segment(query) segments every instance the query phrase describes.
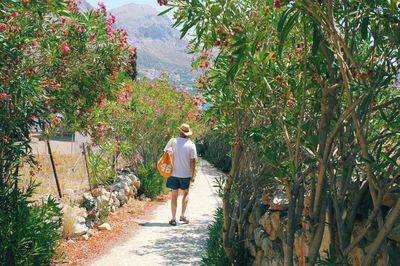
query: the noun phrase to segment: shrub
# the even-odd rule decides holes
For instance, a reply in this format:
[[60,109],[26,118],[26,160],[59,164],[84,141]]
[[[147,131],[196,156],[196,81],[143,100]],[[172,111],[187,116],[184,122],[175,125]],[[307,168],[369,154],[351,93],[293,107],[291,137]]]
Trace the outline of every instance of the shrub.
[[106,200],[101,200],[100,204],[99,213],[99,219],[101,223],[103,223],[107,222],[109,216],[110,210],[110,205],[108,201]]
[[112,184],[116,176],[111,163],[101,154],[97,154],[93,152],[91,152],[89,156],[90,178],[91,185],[94,187],[103,186],[107,186]]
[[30,184],[27,189],[23,191],[17,188],[16,183],[8,187],[0,186],[0,265],[49,265],[50,260],[54,253],[60,236],[58,230],[60,226],[59,218],[61,214],[60,208],[53,198],[49,197],[47,202],[43,202],[42,206],[35,206],[28,199],[33,195],[34,189],[38,186],[34,184]]
[[227,134],[215,132],[212,132],[202,137],[203,138],[199,141],[203,144],[198,145],[200,151],[205,159],[209,161],[219,169],[225,172],[229,171],[231,167],[231,159],[230,154],[231,150],[231,146],[229,143],[229,138]]
[[207,252],[205,256],[202,259],[201,266],[222,266],[231,265],[228,259],[225,254],[223,246],[222,235],[223,217],[223,213],[222,208],[218,208],[214,215],[214,219],[213,223],[208,226],[208,231],[209,237],[206,244]]
[[154,199],[159,195],[165,190],[164,182],[165,182],[163,177],[159,175],[158,171],[153,163],[146,163],[148,164],[143,164],[138,167],[138,172],[137,174],[141,182],[141,187],[139,191],[140,193],[144,193],[148,198]]

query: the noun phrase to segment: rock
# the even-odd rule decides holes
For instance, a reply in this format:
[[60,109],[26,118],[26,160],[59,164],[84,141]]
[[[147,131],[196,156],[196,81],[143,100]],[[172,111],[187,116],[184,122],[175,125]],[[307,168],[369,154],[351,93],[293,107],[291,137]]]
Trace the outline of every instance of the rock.
[[135,186],[131,186],[130,188],[132,192],[132,196],[135,197],[137,194],[137,188]]
[[77,222],[80,224],[85,224],[86,220],[85,218],[81,216],[77,216]]
[[83,192],[83,197],[85,200],[87,199],[91,199],[94,197],[90,194],[92,193],[86,192],[84,194]]
[[89,229],[87,233],[88,236],[90,237],[96,235],[96,231],[92,229]]
[[92,190],[92,193],[93,197],[99,197],[103,195],[105,195],[103,194],[107,192],[107,190],[105,188],[101,187],[97,188],[96,188]]
[[84,224],[75,223],[74,226],[74,236],[80,236],[87,233],[88,229],[88,227]]
[[114,201],[113,199],[112,206],[116,207],[120,207],[121,205],[120,201],[119,201],[116,197]]
[[274,196],[270,204],[270,208],[268,209],[275,211],[279,211],[286,210],[289,206],[289,201],[284,191],[278,191]]
[[263,250],[259,250],[256,254],[255,260],[255,264],[258,266],[261,266],[262,264],[262,260],[264,256],[264,252]]
[[128,183],[123,182],[121,183],[121,187],[120,192],[122,189],[126,191],[130,188],[129,187]]
[[261,200],[263,204],[269,206],[271,202],[272,198],[271,200],[271,196],[265,193],[265,194],[263,193]]
[[121,184],[126,184],[128,187],[132,182],[132,180],[127,176],[119,176],[118,178],[118,182],[123,183]]
[[251,256],[255,257],[257,253],[256,246],[252,240],[249,244],[248,248],[251,255]]
[[259,221],[259,224],[262,225],[265,231],[269,236],[270,240],[275,240],[277,237],[281,222],[280,219],[280,213],[278,212],[268,212],[263,215]]
[[135,190],[139,190],[140,186],[141,186],[141,184],[140,180],[137,179],[132,182],[133,186],[137,189]]
[[127,187],[123,190],[125,190],[125,194],[127,197],[131,197],[133,194],[131,189],[129,188],[131,187]]
[[111,229],[111,228],[110,224],[106,223],[104,223],[99,226],[98,227],[99,230],[102,231],[106,231],[104,230],[110,231]]
[[82,240],[86,240],[85,241],[89,240],[89,235],[88,234],[84,234],[83,236],[82,234]]
[[89,196],[91,197],[86,197],[85,202],[84,200],[83,206],[86,210],[88,214],[88,216],[91,216],[96,213],[98,206],[97,207],[97,202],[94,197]]
[[110,208],[111,213],[112,212],[115,212],[116,210],[116,208],[113,204]]
[[262,243],[261,241],[263,237],[263,236],[265,233],[262,227],[257,227],[254,231],[254,238],[256,245],[260,247]]
[[118,182],[117,182],[113,184],[112,187],[112,191],[118,191],[122,188],[122,184]]
[[85,222],[85,224],[88,228],[92,228],[96,226],[96,225],[100,223],[100,221],[98,217],[93,217],[91,218],[87,218]]
[[270,255],[269,253],[272,249],[273,251],[273,245],[269,238],[268,237],[264,237],[262,240],[261,248],[264,252],[266,254]]
[[69,238],[68,243],[75,243],[75,241],[71,239],[70,240]]
[[128,200],[127,195],[126,197],[125,191],[126,190],[123,189],[119,190],[119,191],[117,195],[117,198],[120,202],[120,206],[121,206],[127,202]]
[[140,200],[144,200],[146,197],[144,193],[140,195],[138,199]]
[[107,200],[111,198],[111,193],[107,191],[105,193],[104,191],[103,197],[106,198],[107,198]]

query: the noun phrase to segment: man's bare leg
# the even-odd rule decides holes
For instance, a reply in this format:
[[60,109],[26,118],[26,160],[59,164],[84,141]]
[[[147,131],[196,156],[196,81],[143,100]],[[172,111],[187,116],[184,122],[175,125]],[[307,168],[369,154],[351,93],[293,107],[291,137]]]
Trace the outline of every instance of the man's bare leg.
[[172,190],[171,206],[172,218],[172,219],[176,221],[176,215],[177,205],[178,191],[180,190]]
[[187,190],[182,190],[183,194],[182,203],[182,209],[181,216],[183,216],[184,218],[185,214],[186,208],[188,204],[189,196],[188,198],[189,190],[190,189],[185,189]]

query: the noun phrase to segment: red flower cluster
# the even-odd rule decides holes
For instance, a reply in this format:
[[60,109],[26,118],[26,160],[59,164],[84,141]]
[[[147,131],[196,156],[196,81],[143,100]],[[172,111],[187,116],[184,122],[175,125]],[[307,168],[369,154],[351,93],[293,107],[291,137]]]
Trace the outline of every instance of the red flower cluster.
[[50,88],[56,90],[60,89],[61,85],[57,82],[53,80],[50,80],[46,81],[41,85],[45,88]]
[[0,99],[3,101],[10,101],[12,97],[10,96],[12,95],[9,95],[4,92],[3,91],[0,95]]
[[280,7],[281,9],[281,3],[284,1],[282,0],[275,0],[274,3],[274,7],[279,9]]

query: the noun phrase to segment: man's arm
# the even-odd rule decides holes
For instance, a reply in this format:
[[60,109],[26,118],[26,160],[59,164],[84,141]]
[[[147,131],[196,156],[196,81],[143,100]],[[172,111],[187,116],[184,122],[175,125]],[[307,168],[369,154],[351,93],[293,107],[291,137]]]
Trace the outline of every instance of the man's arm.
[[194,182],[195,178],[195,173],[196,159],[190,159],[190,163],[191,177],[191,182]]

